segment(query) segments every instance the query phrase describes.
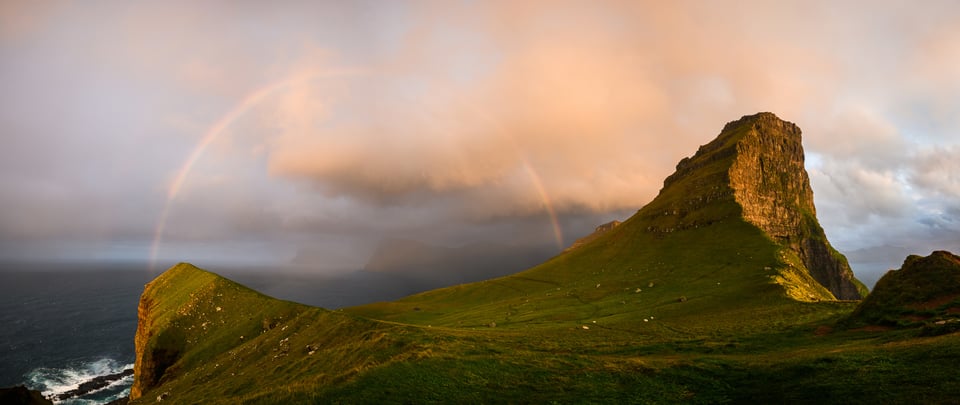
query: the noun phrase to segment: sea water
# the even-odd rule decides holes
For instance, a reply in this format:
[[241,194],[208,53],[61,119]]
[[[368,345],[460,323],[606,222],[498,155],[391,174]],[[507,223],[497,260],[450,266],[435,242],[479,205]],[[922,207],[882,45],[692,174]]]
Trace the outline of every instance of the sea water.
[[[42,392],[47,398],[64,393],[96,377],[114,374],[133,367],[138,300],[144,286],[153,276],[144,265],[5,264],[0,267],[0,387],[23,385]],[[126,396],[132,383],[132,377],[125,377],[97,391],[81,397],[59,402],[66,404],[99,404]]]

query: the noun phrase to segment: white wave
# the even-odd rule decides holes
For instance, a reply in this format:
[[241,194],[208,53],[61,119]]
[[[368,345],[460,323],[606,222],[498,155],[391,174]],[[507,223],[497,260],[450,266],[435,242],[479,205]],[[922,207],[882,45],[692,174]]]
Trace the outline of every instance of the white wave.
[[[109,396],[101,399],[72,398],[61,401],[53,400],[54,404],[71,405],[102,405],[129,395],[129,389],[122,389]],[[133,382],[133,375],[128,375],[112,382],[102,388],[88,392],[83,396],[90,396],[102,393],[102,392],[112,390],[123,387],[129,388]],[[132,368],[133,364],[130,364],[124,368]]]
[[[30,388],[40,390],[44,397],[53,400],[56,396],[78,388],[80,384],[98,377],[119,373],[126,369],[132,368],[134,364],[122,364],[111,358],[103,358],[93,361],[81,363],[63,368],[53,368],[43,367],[35,369],[27,374],[27,384]],[[132,376],[127,376],[93,392],[102,391],[109,388],[132,383]],[[55,403],[84,404],[94,404],[100,402],[81,399],[73,399],[65,401],[55,401]]]
[[[100,389],[94,390],[87,394],[88,395],[94,394],[113,389],[124,385],[131,386],[133,382],[133,374],[125,376],[108,384]],[[114,399],[119,399],[120,396],[124,396],[129,393],[125,391],[121,391],[117,397],[109,400],[107,402],[111,401]],[[131,364],[127,368],[131,368],[134,366]],[[123,372],[123,369],[119,370]]]

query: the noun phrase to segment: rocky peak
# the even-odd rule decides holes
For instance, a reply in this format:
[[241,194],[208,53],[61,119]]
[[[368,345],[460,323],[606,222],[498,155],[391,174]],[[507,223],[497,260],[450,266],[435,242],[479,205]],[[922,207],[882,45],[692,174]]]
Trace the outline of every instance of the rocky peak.
[[799,127],[768,112],[762,112],[727,123],[716,139],[698,149],[695,155],[679,162],[675,173],[665,179],[664,186],[647,215],[656,219],[648,232],[672,232],[683,229],[702,227],[735,215],[758,227],[772,239],[795,252],[814,279],[825,287],[838,299],[859,299],[866,290],[854,277],[845,258],[831,247],[817,220],[809,178],[804,166],[804,154]]

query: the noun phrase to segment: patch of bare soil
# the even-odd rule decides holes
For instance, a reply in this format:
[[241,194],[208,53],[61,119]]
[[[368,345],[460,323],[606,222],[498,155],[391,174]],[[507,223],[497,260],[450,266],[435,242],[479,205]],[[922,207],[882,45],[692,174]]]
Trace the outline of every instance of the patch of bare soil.
[[860,328],[850,329],[850,331],[861,332],[883,332],[893,330],[894,328],[889,326],[875,325],[868,325]]

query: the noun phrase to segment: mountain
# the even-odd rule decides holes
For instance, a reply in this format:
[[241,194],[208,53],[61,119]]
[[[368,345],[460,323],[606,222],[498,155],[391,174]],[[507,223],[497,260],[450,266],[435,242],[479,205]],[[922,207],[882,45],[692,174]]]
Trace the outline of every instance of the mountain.
[[766,112],[728,123],[716,138],[679,164],[656,198],[623,223],[596,232],[577,246],[527,270],[502,277],[428,291],[398,300],[330,311],[273,299],[188,264],[177,265],[146,286],[140,303],[133,405],[162,400],[177,403],[900,403],[950,403],[960,396],[954,365],[960,360],[960,333],[942,333],[916,340],[917,332],[842,328],[866,290],[849,272],[844,257],[831,248],[817,222],[805,170],[799,128]]
[[877,283],[872,293],[864,299],[851,315],[848,322],[851,326],[875,325],[893,327],[925,327],[943,331],[951,331],[960,330],[960,257],[946,251],[935,251],[927,257],[912,255],[907,257],[900,269],[887,272]]
[[727,124],[716,139],[700,148],[693,157],[681,160],[674,173],[665,180],[659,196],[639,213],[650,224],[647,230],[657,233],[666,233],[707,226],[732,217],[739,217],[758,228],[779,245],[788,249],[787,255],[799,258],[794,264],[800,273],[808,273],[837,299],[859,299],[866,294],[866,288],[855,279],[846,259],[831,246],[817,220],[812,191],[805,168],[800,129],[795,124],[783,121],[771,113],[758,113]]
[[[602,227],[576,247],[540,265],[518,274],[484,282],[432,291],[391,303],[362,306],[349,311],[364,316],[412,323],[425,315],[407,312],[406,307],[430,308],[435,300],[445,302],[446,318],[433,320],[448,325],[464,324],[456,315],[470,312],[453,310],[457,303],[467,306],[481,302],[485,308],[513,315],[514,300],[527,298],[535,292],[544,294],[538,299],[549,312],[525,311],[524,321],[560,318],[578,319],[582,304],[615,305],[637,299],[632,292],[642,292],[639,306],[699,317],[711,312],[764,311],[772,300],[823,301],[858,299],[868,291],[853,275],[844,257],[830,246],[817,220],[798,127],[769,113],[759,113],[728,123],[714,140],[699,148],[694,156],[680,160],[675,173],[666,178],[658,196],[621,225]],[[515,315],[485,322],[517,322]],[[548,290],[558,288],[561,293],[550,294]],[[703,312],[690,313],[693,308],[702,308]]]
[[373,273],[395,275],[423,288],[419,291],[450,285],[476,281],[515,273],[540,263],[549,258],[556,253],[556,247],[510,246],[493,243],[472,243],[457,247],[444,247],[407,239],[390,238],[382,241],[367,262],[364,271]]
[[592,241],[598,238],[604,234],[612,230],[618,226],[623,222],[615,220],[596,227],[593,233],[578,239],[569,247],[563,251],[566,252],[575,249],[587,244]]

